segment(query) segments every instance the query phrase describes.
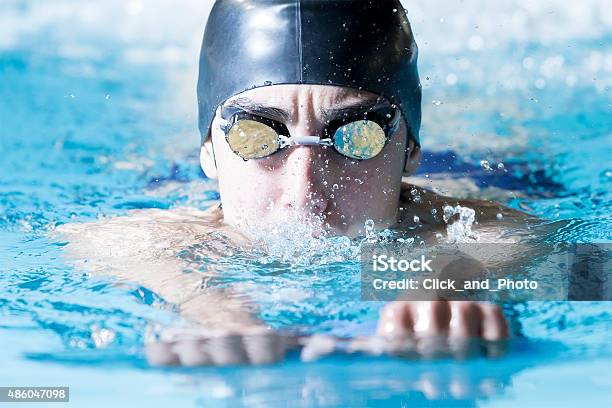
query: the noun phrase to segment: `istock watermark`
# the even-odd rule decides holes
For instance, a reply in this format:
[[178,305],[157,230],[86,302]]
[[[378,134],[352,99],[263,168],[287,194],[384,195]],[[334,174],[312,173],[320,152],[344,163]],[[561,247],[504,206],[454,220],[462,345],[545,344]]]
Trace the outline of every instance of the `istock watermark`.
[[479,300],[502,301],[551,300],[584,300],[599,301],[612,299],[612,279],[611,264],[612,244],[486,244],[480,243],[439,245],[427,248],[407,245],[398,246],[391,243],[364,244],[361,253],[361,300]]
[[426,272],[424,271],[433,272],[430,266],[432,259],[426,259],[424,255],[421,255],[420,259],[397,259],[393,256],[389,257],[386,255],[372,255],[372,267],[374,271],[399,271],[403,272],[410,271],[417,272],[419,271]]

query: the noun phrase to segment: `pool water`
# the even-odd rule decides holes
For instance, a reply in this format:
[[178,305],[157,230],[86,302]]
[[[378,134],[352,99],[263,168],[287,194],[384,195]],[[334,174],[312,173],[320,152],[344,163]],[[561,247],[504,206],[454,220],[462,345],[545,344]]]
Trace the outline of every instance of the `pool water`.
[[[65,262],[63,243],[48,237],[58,226],[124,215],[135,209],[173,209],[184,205],[205,209],[219,198],[214,184],[198,168],[195,91],[199,38],[211,2],[181,1],[68,1],[6,0],[0,6],[0,262],[2,277],[0,281],[0,385],[70,386],[72,405],[223,406],[612,406],[611,345],[612,317],[608,302],[530,302],[514,307],[525,337],[515,341],[510,355],[500,360],[438,361],[403,361],[391,358],[333,357],[303,365],[295,355],[275,366],[186,369],[154,369],[147,365],[141,350],[147,326],[176,324],[180,317],[158,296],[140,285],[92,275]],[[610,120],[612,69],[612,10],[609,2],[591,0],[569,5],[562,1],[477,2],[471,1],[405,2],[420,49],[420,70],[424,95],[423,140],[425,155],[419,175],[420,183],[444,190],[448,178],[462,186],[457,195],[496,199],[554,222],[565,221],[552,238],[560,242],[609,242],[612,237],[612,124]],[[343,335],[372,333],[381,303],[359,302],[359,269],[341,258],[322,262],[281,262],[272,267],[247,259],[233,265],[217,265],[231,282],[260,289],[254,299],[262,305],[260,317],[276,328]],[[284,248],[290,255],[301,248]]]

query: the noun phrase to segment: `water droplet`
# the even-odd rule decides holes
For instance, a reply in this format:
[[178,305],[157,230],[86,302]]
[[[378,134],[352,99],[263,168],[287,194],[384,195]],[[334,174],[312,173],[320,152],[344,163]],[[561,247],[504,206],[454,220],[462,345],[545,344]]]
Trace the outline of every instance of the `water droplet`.
[[373,243],[377,241],[377,237],[376,233],[374,229],[374,221],[371,219],[369,219],[365,221],[364,226],[365,230],[366,240],[369,243]]
[[496,216],[497,220],[502,220],[503,218],[503,214],[501,213],[497,213]]
[[264,85],[267,86],[268,86],[272,85],[272,81],[271,81],[267,80],[269,81],[264,81]]
[[453,216],[456,212],[454,207],[447,205],[443,208],[443,218],[444,222],[448,222]]
[[419,223],[420,221],[420,219],[416,214],[413,218],[414,223]]
[[111,330],[104,328],[100,328],[93,324],[91,327],[92,332],[91,333],[91,338],[94,342],[96,348],[104,348],[108,346],[115,338],[115,332]]
[[503,170],[505,166],[504,167],[504,163],[500,162],[499,164],[498,162],[497,168],[501,170]]
[[488,160],[481,160],[480,163],[481,167],[486,171],[492,170],[491,169],[490,164]]

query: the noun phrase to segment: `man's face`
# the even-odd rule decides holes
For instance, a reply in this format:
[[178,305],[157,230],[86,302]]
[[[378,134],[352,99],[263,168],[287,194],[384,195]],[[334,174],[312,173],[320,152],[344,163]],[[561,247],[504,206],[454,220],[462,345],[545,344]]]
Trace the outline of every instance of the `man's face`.
[[[372,159],[356,160],[340,155],[333,147],[317,146],[292,146],[267,157],[245,161],[231,150],[220,127],[218,114],[211,125],[212,145],[209,138],[201,150],[202,167],[208,176],[218,178],[225,222],[232,225],[255,224],[275,225],[287,219],[287,212],[294,213],[301,219],[322,219],[326,229],[335,234],[354,235],[363,233],[365,220],[372,219],[377,227],[385,227],[393,224],[396,220],[407,139],[404,119],[382,151]],[[246,91],[227,100],[223,106],[235,104],[252,105],[255,112],[263,107],[285,112],[284,118],[273,118],[284,123],[292,136],[322,135],[326,122],[333,119],[334,111],[354,105],[372,106],[377,103],[377,95],[342,87],[318,85],[275,85]],[[413,151],[407,166],[412,166],[418,159]],[[271,116],[269,110],[261,116]],[[410,142],[409,153],[414,146]],[[214,161],[211,153],[214,145]]]

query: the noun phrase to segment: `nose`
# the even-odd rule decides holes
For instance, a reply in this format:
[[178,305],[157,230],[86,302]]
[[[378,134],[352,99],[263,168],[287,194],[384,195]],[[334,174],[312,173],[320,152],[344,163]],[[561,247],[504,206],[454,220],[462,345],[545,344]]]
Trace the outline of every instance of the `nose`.
[[283,208],[289,208],[302,210],[308,213],[315,214],[323,213],[327,209],[328,201],[325,195],[324,185],[321,147],[317,146],[294,146],[289,148],[289,153],[286,160],[283,173],[283,193],[281,197],[281,204]]

